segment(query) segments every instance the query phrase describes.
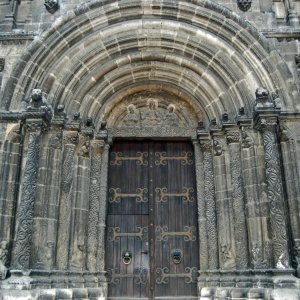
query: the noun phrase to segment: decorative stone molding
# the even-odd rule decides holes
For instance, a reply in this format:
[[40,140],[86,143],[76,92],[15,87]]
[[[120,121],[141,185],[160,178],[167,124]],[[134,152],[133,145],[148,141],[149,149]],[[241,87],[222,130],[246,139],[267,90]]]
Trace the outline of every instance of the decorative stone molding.
[[226,139],[228,144],[235,143],[240,143],[240,132],[236,131],[235,132],[231,131],[228,131],[226,134]]
[[59,5],[58,0],[45,0],[44,3],[45,6],[48,12],[52,14],[56,12],[59,8]]
[[238,7],[241,11],[245,12],[249,10],[251,8],[252,0],[237,0]]

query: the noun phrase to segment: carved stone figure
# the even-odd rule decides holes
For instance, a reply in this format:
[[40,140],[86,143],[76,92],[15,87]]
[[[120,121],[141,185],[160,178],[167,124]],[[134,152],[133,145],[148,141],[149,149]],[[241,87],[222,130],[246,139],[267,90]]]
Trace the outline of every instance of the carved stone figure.
[[7,241],[2,241],[0,244],[0,280],[4,280],[6,278],[7,274],[8,254],[8,245]]
[[162,120],[160,113],[158,110],[158,101],[154,99],[149,99],[147,104],[149,108],[142,114],[142,120],[143,124],[145,127],[149,127],[156,126],[161,124]]
[[164,121],[165,125],[172,126],[179,126],[179,121],[175,113],[176,108],[174,104],[169,104],[167,108],[168,111],[167,112],[165,116]]
[[252,0],[238,0],[237,2],[239,9],[245,12],[249,10],[251,6],[252,2]]
[[233,268],[234,266],[234,261],[232,253],[230,248],[231,248],[228,244],[224,243],[222,245],[221,243],[221,248],[222,258],[224,266],[224,268]]
[[58,0],[45,0],[44,4],[48,12],[52,13],[52,14],[56,12],[58,10],[59,6]]
[[139,125],[139,116],[137,112],[136,108],[134,104],[129,104],[127,108],[127,112],[128,112],[123,121],[124,125],[126,125],[128,127],[138,127]]
[[259,108],[275,108],[275,105],[273,101],[269,96],[270,94],[267,88],[263,87],[261,87],[257,89],[255,93],[256,97],[256,100],[254,108],[256,109]]
[[215,140],[213,143],[214,147],[214,154],[215,156],[219,156],[222,155],[223,151],[222,147],[219,141]]

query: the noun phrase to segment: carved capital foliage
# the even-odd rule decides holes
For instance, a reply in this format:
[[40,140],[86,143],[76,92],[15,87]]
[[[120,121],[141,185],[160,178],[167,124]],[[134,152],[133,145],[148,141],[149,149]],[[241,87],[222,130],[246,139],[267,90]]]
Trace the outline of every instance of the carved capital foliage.
[[235,143],[239,143],[240,141],[240,132],[238,131],[234,131],[236,132],[227,132],[226,135],[227,142],[228,144]]
[[47,127],[45,123],[41,120],[27,120],[25,126],[27,130],[27,131],[32,132],[43,132],[47,130]]
[[207,151],[205,152],[210,151],[211,153],[212,149],[212,143],[209,139],[209,141],[200,141],[200,146],[203,152]]
[[263,133],[263,132],[267,131],[271,131],[273,132],[275,128],[278,124],[278,120],[277,117],[272,117],[268,118],[260,118],[257,123],[256,126],[257,129]]
[[252,0],[237,0],[237,2],[239,9],[245,12],[249,10],[251,8]]
[[63,136],[63,140],[64,144],[72,144],[74,145],[78,143],[79,141],[79,136],[77,131],[66,131],[68,132],[64,132]]

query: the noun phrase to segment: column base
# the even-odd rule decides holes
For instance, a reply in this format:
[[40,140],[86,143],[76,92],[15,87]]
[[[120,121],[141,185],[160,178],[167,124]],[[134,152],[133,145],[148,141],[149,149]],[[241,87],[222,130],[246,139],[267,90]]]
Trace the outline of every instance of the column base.
[[225,270],[199,271],[200,275],[198,279],[199,300],[230,299],[261,299],[280,300],[287,299],[300,300],[300,279],[294,276],[295,270],[291,269],[267,269],[263,270]]

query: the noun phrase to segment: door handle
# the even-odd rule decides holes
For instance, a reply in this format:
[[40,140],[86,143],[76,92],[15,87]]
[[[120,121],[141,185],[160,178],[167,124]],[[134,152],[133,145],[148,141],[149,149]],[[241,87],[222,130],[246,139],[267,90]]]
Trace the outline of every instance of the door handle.
[[145,251],[141,251],[141,254],[148,254],[149,253],[146,249]]

